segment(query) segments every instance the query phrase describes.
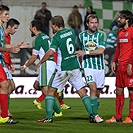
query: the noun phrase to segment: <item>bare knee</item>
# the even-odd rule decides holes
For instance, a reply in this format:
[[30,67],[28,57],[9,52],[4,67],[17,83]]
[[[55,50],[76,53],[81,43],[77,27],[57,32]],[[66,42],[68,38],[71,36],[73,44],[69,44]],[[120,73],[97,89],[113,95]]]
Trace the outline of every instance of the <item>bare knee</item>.
[[86,90],[83,88],[77,91],[77,92],[81,98],[86,95]]
[[47,93],[47,95],[51,95],[54,96],[56,89],[49,87]]

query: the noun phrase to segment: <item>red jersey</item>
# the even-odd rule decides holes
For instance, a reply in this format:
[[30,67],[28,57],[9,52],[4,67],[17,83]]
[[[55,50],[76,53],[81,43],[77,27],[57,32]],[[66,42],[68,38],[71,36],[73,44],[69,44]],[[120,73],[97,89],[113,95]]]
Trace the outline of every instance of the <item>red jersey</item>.
[[129,63],[131,64],[133,61],[133,27],[131,26],[126,29],[121,29],[118,31],[118,35],[117,46],[115,51],[113,63],[114,62],[118,61],[118,64],[121,65],[127,65]]
[[[11,59],[10,54],[9,52],[3,52],[4,56],[4,60],[6,64],[7,67],[11,65],[12,63]],[[10,35],[6,35],[4,32],[4,37],[6,41],[6,44],[10,44],[11,40],[11,36]]]

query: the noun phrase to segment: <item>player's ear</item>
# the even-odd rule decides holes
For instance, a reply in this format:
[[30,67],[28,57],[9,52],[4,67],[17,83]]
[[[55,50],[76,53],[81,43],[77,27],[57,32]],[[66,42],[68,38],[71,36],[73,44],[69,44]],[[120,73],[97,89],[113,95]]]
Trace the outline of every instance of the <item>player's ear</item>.
[[11,29],[12,28],[9,24],[8,27],[9,28]]
[[88,25],[90,24],[86,23],[87,26],[90,26]]

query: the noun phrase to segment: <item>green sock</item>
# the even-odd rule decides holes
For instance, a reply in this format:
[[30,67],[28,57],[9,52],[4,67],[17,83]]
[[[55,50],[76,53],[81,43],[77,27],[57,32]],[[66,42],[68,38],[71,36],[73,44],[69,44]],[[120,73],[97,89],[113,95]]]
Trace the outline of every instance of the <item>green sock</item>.
[[98,114],[97,111],[98,110],[97,105],[97,97],[93,97],[92,99],[91,97],[91,104],[94,116],[96,116]]
[[81,98],[83,103],[84,103],[84,105],[88,113],[88,117],[90,114],[93,114],[92,110],[91,103],[90,99],[88,95],[86,95]]
[[101,100],[97,99],[97,107],[101,106],[100,105],[100,101]]
[[55,101],[54,104],[53,110],[58,114],[60,113],[60,110],[56,102],[56,100],[53,101]]
[[55,100],[54,96],[49,96],[51,95],[47,96],[46,97],[45,102],[46,112],[46,116],[48,119],[52,118],[52,113],[55,101]]

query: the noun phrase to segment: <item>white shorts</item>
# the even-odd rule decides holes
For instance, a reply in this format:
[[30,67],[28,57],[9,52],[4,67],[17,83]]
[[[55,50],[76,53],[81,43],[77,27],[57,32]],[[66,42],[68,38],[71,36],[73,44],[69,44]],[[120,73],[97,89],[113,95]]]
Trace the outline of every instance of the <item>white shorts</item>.
[[4,67],[4,70],[6,74],[8,80],[13,80],[13,78],[8,68],[6,67]]
[[97,86],[97,88],[104,88],[105,80],[105,70],[99,70],[87,68],[84,68],[84,72],[86,81],[87,84],[91,84],[91,83],[95,82]]
[[61,90],[63,90],[65,86],[67,81],[77,90],[79,90],[85,86],[85,84],[82,78],[82,74],[80,70],[78,69],[74,69],[76,70],[64,71],[56,71],[53,76],[52,76],[50,80],[49,85],[50,86],[53,88]]
[[55,70],[56,64],[54,61],[47,61],[45,62],[41,65],[39,70],[39,74],[36,80],[39,81],[40,86],[48,86],[49,81]]

